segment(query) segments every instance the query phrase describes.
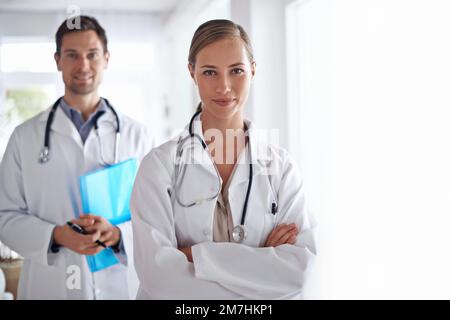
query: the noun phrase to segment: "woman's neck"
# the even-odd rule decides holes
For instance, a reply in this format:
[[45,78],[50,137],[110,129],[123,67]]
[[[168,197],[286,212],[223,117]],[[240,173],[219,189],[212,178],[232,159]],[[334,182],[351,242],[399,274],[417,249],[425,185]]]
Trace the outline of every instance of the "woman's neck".
[[205,140],[212,157],[217,165],[234,165],[241,151],[244,149],[246,141],[244,119],[241,111],[231,118],[227,119],[219,119],[210,114],[206,111],[201,113],[202,129]]
[[217,130],[221,131],[223,136],[226,137],[226,131],[229,130],[237,131],[238,130],[244,130],[244,120],[242,112],[238,112],[232,117],[227,119],[223,119],[215,117],[206,111],[202,111],[200,117],[202,124],[202,130],[204,135],[209,130]]

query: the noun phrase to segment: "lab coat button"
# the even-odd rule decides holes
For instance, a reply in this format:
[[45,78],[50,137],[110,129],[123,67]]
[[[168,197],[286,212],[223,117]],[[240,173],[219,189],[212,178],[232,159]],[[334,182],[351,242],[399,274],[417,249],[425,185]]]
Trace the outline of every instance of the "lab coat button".
[[203,230],[203,234],[206,236],[209,236],[210,234],[210,230],[206,228]]

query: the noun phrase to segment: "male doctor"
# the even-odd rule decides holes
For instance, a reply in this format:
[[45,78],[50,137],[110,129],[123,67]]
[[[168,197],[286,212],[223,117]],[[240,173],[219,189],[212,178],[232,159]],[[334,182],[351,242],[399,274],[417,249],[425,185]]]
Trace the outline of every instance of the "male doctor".
[[[93,212],[84,216],[79,188],[79,177],[91,171],[102,168],[105,162],[123,161],[135,157],[139,162],[152,146],[152,139],[144,126],[119,113],[117,118],[107,101],[99,97],[98,88],[102,80],[102,75],[108,64],[109,55],[105,31],[94,18],[80,15],[78,26],[67,20],[62,23],[56,34],[56,52],[54,56],[58,70],[62,72],[65,89],[64,95],[57,105],[49,130],[49,155],[45,162],[40,156],[44,143],[44,138],[51,108],[18,126],[12,134],[0,166],[0,240],[25,258],[19,282],[18,299],[135,299],[138,284],[133,265],[133,254],[131,226],[129,221],[115,226]],[[87,263],[86,256],[96,254],[105,249],[98,241],[111,248],[120,262],[100,271],[92,272]],[[71,221],[85,229],[86,234],[81,234],[72,230],[66,221]],[[117,120],[120,126],[120,140],[116,156],[115,148]],[[98,137],[95,129],[97,125]]]

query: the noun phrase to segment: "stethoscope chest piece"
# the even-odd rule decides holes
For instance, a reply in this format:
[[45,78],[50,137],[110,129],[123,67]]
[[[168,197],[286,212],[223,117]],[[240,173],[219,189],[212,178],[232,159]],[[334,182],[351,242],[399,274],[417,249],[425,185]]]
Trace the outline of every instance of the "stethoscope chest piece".
[[236,225],[233,229],[232,235],[233,241],[237,243],[241,243],[245,240],[246,236],[246,234],[245,229],[243,225]]
[[41,163],[45,163],[49,161],[49,148],[47,147],[43,147],[39,156],[39,162]]

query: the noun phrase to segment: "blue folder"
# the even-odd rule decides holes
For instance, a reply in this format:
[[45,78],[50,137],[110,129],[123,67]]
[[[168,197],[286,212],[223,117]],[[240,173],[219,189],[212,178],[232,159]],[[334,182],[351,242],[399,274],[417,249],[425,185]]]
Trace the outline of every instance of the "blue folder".
[[[129,204],[132,189],[137,171],[137,163],[136,159],[130,159],[125,161],[87,174],[80,177],[80,184],[83,212],[101,216],[114,225],[128,221],[131,219]],[[106,248],[99,253],[93,256],[86,256],[91,272],[95,272],[109,267],[120,262],[111,248]]]

